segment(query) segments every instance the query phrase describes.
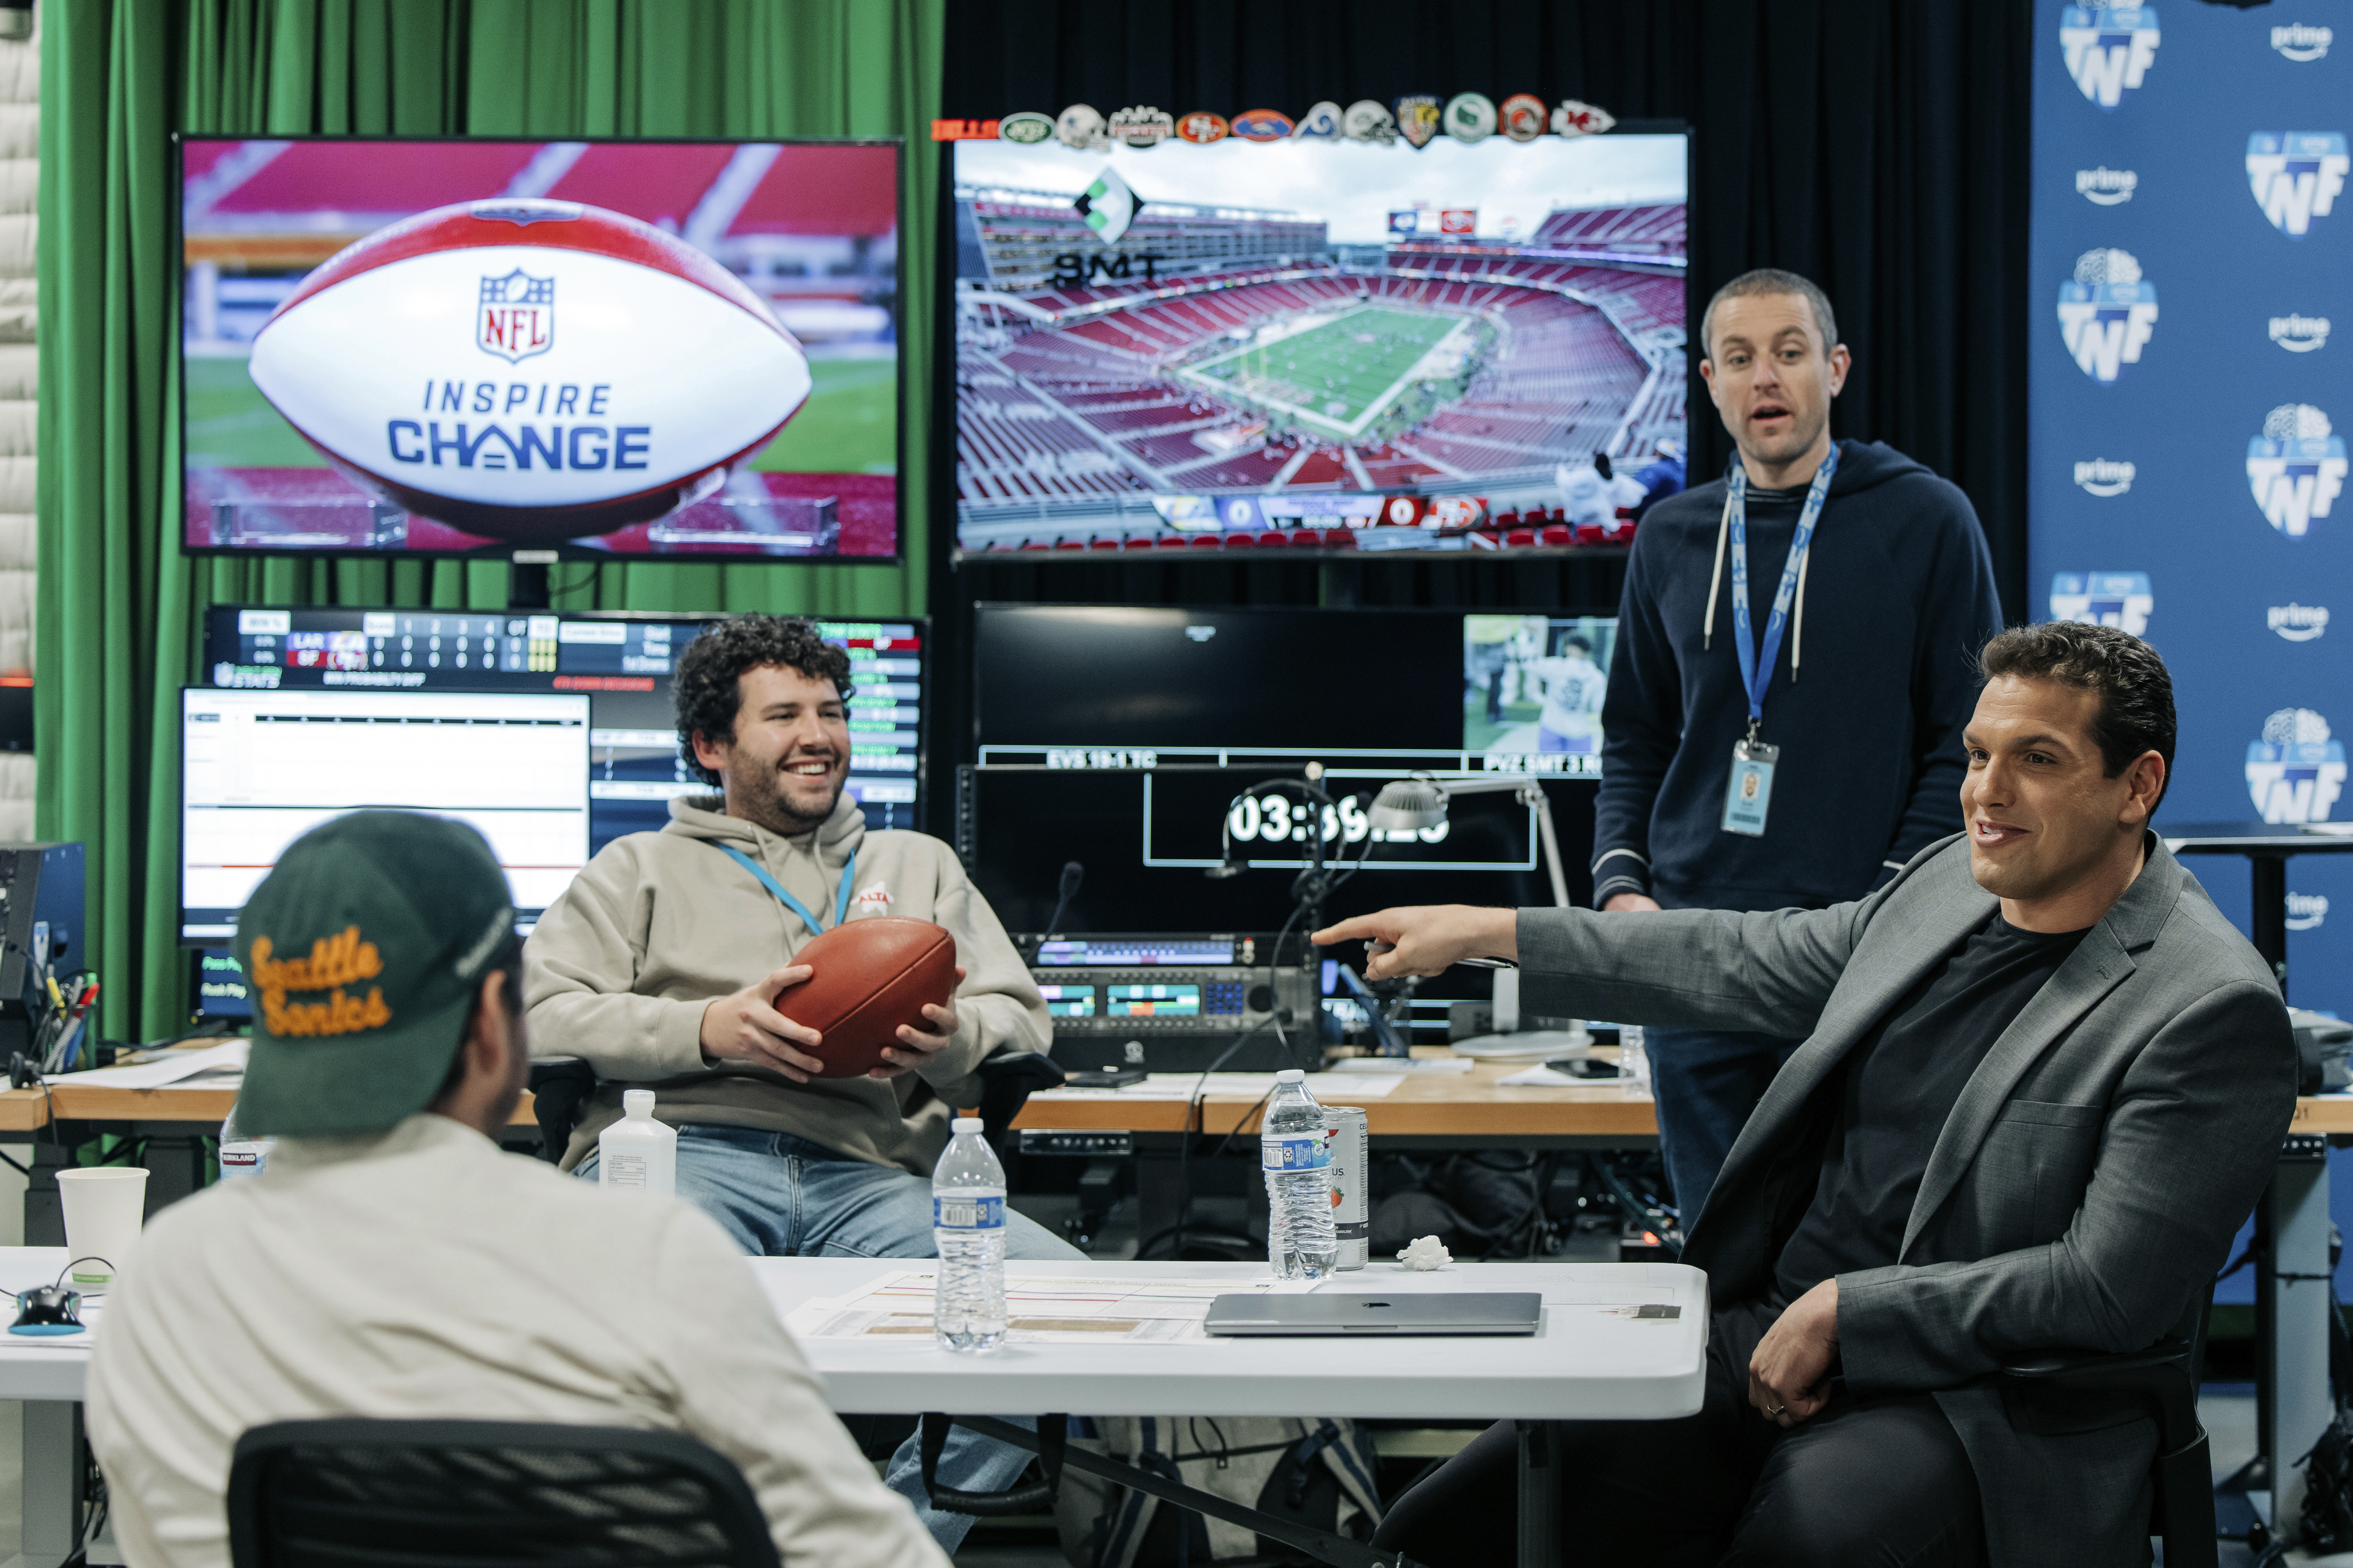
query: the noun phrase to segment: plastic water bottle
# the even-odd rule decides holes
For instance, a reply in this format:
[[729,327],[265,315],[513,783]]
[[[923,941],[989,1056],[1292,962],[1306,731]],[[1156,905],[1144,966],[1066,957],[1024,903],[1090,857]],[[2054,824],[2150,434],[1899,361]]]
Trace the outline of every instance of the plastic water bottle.
[[980,1119],[958,1117],[951,1123],[953,1137],[935,1167],[934,1181],[934,1237],[938,1258],[934,1310],[935,1338],[941,1347],[964,1353],[993,1351],[1005,1342],[1008,1325],[1004,1282],[1006,1178],[1000,1163],[982,1135]]
[[672,1194],[675,1189],[677,1131],[654,1118],[655,1095],[651,1090],[635,1089],[624,1091],[624,1117],[603,1130],[598,1140],[598,1181],[604,1188]]
[[262,1174],[276,1141],[270,1138],[249,1138],[240,1132],[237,1121],[235,1103],[222,1125],[219,1135],[217,1168],[219,1180],[226,1181],[256,1177]]
[[1286,1280],[1320,1279],[1333,1273],[1336,1250],[1328,1142],[1323,1109],[1307,1088],[1301,1069],[1280,1071],[1262,1120],[1261,1157],[1269,1200],[1269,1263],[1276,1278]]
[[1653,1095],[1651,1070],[1642,1026],[1620,1026],[1620,1075],[1622,1086],[1628,1093],[1646,1097]]

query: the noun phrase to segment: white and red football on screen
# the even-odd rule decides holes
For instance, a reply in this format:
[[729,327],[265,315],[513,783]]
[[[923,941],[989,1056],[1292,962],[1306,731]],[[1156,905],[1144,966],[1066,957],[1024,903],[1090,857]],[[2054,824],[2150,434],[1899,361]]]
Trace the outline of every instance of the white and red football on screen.
[[602,533],[658,517],[717,489],[733,466],[761,450],[807,398],[812,378],[802,346],[743,282],[701,250],[646,223],[592,205],[541,199],[491,199],[442,206],[385,226],[341,251],[310,274],[256,334],[249,367],[254,384],[304,437],[353,481],[408,510],[477,534],[521,543],[544,543]]

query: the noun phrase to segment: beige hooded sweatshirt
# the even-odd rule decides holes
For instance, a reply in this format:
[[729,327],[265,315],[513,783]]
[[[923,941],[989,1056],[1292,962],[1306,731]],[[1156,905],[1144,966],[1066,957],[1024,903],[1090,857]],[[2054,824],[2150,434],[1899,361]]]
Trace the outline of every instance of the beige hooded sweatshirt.
[[[718,796],[673,798],[665,829],[621,837],[599,852],[538,922],[524,949],[523,979],[533,1055],[585,1058],[607,1082],[587,1104],[563,1163],[568,1170],[595,1148],[598,1132],[619,1116],[622,1085],[654,1089],[662,1121],[734,1125],[791,1133],[855,1158],[928,1175],[944,1145],[953,1108],[978,1103],[977,1063],[997,1053],[1047,1050],[1051,1028],[1042,1000],[1013,944],[947,844],[911,830],[868,831],[860,807],[846,795],[815,832],[787,839],[723,813]],[[771,1070],[706,1059],[699,1045],[702,1016],[710,1000],[741,990],[784,964],[815,935],[744,868],[716,847],[723,842],[747,856],[830,925],[846,863],[857,856],[849,919],[889,915],[934,921],[953,933],[966,976],[955,996],[961,1024],[949,1047],[923,1068],[892,1079],[821,1079],[797,1085]],[[793,1012],[789,988],[776,1004],[788,1018]]]

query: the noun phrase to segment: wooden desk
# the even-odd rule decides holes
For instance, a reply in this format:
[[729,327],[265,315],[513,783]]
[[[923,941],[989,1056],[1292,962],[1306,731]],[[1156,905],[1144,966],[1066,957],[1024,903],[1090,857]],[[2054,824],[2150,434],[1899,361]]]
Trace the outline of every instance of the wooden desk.
[[[55,1178],[81,1142],[102,1131],[146,1139],[147,1214],[193,1194],[211,1178],[211,1157],[206,1144],[233,1109],[237,1091],[234,1088],[180,1086],[137,1089],[74,1083],[69,1077],[41,1089],[0,1090],[0,1141],[32,1144],[24,1204],[24,1234],[28,1245],[63,1245],[63,1220]],[[525,1090],[509,1128],[537,1133],[533,1097]],[[52,1125],[60,1130],[54,1135],[43,1135]]]
[[[176,1087],[140,1089],[77,1085],[68,1080],[45,1089],[0,1090],[0,1133],[37,1131],[55,1121],[117,1121],[209,1124],[216,1128],[229,1114],[238,1091],[228,1088]],[[535,1126],[533,1096],[525,1090],[510,1126]]]
[[[1373,1138],[1541,1142],[1548,1146],[1646,1146],[1657,1137],[1653,1102],[1609,1085],[1548,1088],[1500,1086],[1499,1079],[1531,1064],[1479,1062],[1465,1075],[1411,1075],[1387,1097],[1356,1101],[1367,1114],[1368,1131]],[[1184,1101],[1169,1100],[1067,1099],[1051,1094],[1031,1098],[1013,1124],[1017,1130],[1065,1129],[1111,1130],[1173,1135],[1188,1128],[1215,1136],[1256,1130],[1255,1100],[1213,1095],[1205,1098],[1195,1116]],[[2290,1131],[2353,1138],[2353,1095],[2299,1099]]]

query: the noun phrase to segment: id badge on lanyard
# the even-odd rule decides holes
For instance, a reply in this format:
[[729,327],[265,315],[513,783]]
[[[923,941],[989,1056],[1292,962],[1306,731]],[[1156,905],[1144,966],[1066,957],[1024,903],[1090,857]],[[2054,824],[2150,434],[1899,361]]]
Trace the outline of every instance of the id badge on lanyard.
[[1798,583],[1838,463],[1839,449],[1834,442],[1812,480],[1771,606],[1761,648],[1756,643],[1749,605],[1746,526],[1746,470],[1736,462],[1727,498],[1732,552],[1735,647],[1749,707],[1747,735],[1734,745],[1721,830],[1760,838],[1767,830],[1774,774],[1782,748],[1759,741],[1764,704]]

